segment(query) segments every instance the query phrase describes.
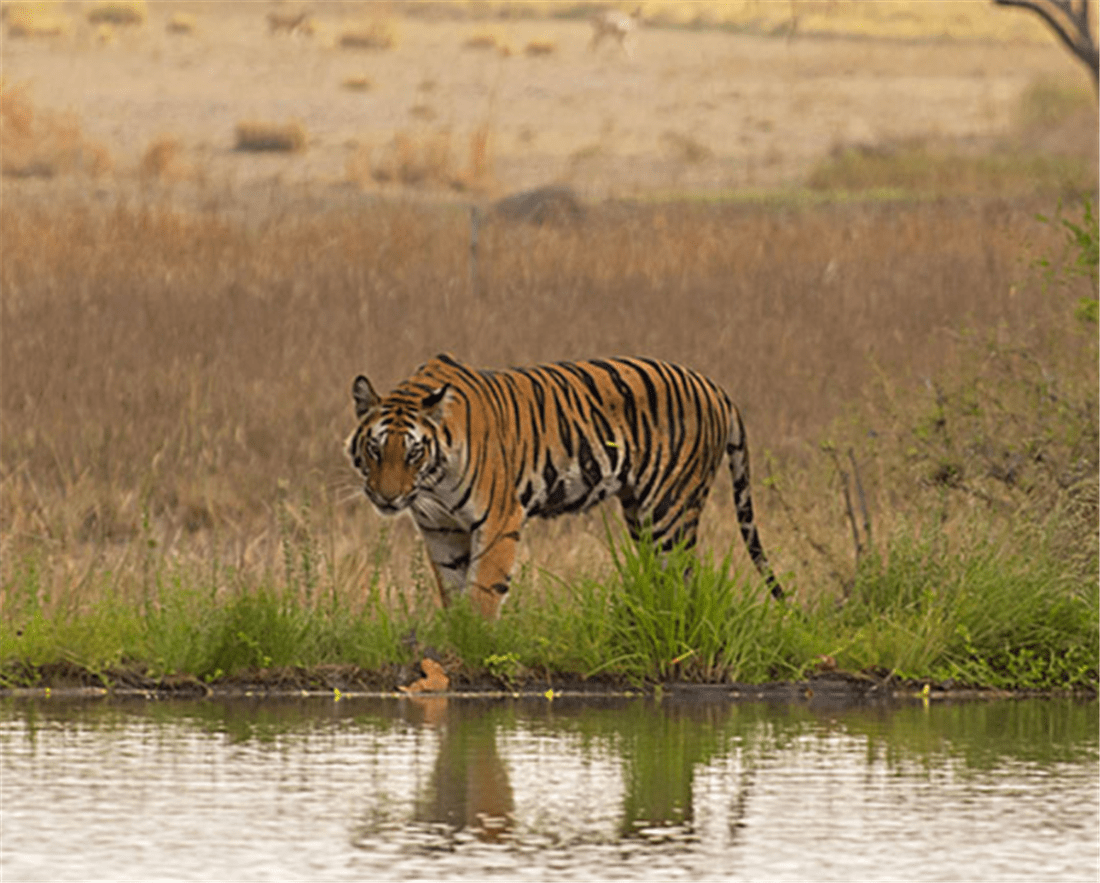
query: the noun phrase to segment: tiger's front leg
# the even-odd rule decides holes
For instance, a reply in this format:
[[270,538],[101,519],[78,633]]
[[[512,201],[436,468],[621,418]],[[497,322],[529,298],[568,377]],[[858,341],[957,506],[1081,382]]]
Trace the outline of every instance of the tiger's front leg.
[[472,539],[472,554],[469,589],[474,607],[487,619],[498,619],[500,608],[508,593],[524,516],[523,510],[517,505],[503,514],[491,515],[475,532]]
[[441,607],[448,607],[452,597],[459,595],[465,590],[471,555],[471,534],[465,529],[456,525],[443,527],[418,524],[431,563],[437,586]]

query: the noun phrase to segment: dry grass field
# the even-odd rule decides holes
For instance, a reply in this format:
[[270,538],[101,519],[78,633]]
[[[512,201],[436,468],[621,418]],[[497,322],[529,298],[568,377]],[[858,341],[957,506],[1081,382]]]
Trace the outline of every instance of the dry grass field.
[[[1096,189],[1096,115],[1085,77],[1034,21],[1000,10],[974,15],[975,4],[715,3],[651,5],[632,60],[611,50],[590,53],[584,15],[557,18],[560,7],[487,4],[430,4],[413,16],[403,4],[313,3],[308,31],[270,28],[265,14],[291,4],[156,2],[136,25],[90,23],[80,3],[49,4],[54,30],[4,39],[0,413],[0,563],[5,591],[33,566],[47,606],[81,607],[109,588],[138,592],[145,567],[229,567],[245,583],[281,569],[289,538],[318,553],[335,593],[360,598],[379,553],[397,591],[417,576],[417,545],[406,519],[384,525],[357,492],[341,444],[352,424],[350,378],[363,370],[384,390],[439,350],[492,366],[613,354],[644,354],[693,365],[723,384],[744,410],[754,457],[760,529],[776,565],[806,592],[838,590],[851,549],[837,466],[820,443],[854,446],[880,531],[921,514],[916,490],[956,487],[933,470],[901,480],[892,470],[912,453],[946,398],[999,394],[1001,379],[1038,377],[1065,401],[1096,403],[1095,326],[1083,335],[1072,319],[1073,303],[1091,284],[1051,285],[1033,262],[1063,255],[1062,231],[1035,218]],[[1015,427],[1021,445],[956,451],[975,489],[952,514],[984,506],[1008,523],[1018,503],[982,503],[989,463],[1013,460],[1027,444],[1040,472],[1073,482],[1096,417],[1086,406],[1079,437],[1043,440],[1033,424]],[[567,183],[588,201],[582,219],[540,227],[489,216],[481,231],[476,282],[470,278],[468,203],[548,182]],[[530,527],[526,558],[565,577],[607,564],[599,515]],[[737,542],[727,478],[705,517],[705,543],[720,552]],[[292,149],[238,149],[240,125],[293,131]],[[349,48],[345,36],[382,33],[385,46]],[[894,19],[868,20],[866,7],[894,10]],[[850,32],[821,36],[847,15]]]

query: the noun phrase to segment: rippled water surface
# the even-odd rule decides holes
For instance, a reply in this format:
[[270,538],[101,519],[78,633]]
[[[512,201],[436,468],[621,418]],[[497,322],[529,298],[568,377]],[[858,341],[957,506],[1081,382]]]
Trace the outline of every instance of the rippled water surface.
[[69,700],[54,698],[0,702],[0,870],[4,881],[161,879],[306,880],[399,879],[1098,880],[1097,703],[1030,700],[837,709],[641,700],[370,698],[232,701]]

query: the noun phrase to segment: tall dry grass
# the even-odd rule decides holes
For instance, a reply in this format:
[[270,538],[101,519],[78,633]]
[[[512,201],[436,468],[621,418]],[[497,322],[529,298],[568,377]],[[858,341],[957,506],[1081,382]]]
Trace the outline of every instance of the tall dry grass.
[[[1034,219],[1038,205],[988,201],[788,208],[719,205],[605,206],[569,228],[536,228],[497,220],[481,228],[477,293],[470,290],[467,212],[390,202],[305,216],[289,211],[249,224],[217,209],[193,213],[155,204],[47,204],[8,197],[3,204],[0,377],[0,560],[7,580],[15,563],[31,553],[52,596],[80,600],[90,573],[107,568],[123,589],[138,579],[152,547],[165,561],[219,561],[239,575],[278,569],[290,535],[319,548],[334,583],[353,595],[364,590],[376,554],[393,550],[393,583],[399,587],[416,565],[417,544],[408,520],[382,522],[361,498],[341,446],[352,425],[350,379],[364,370],[380,390],[390,388],[437,351],[449,351],[475,364],[499,366],[609,354],[643,354],[689,364],[719,381],[743,409],[755,460],[758,522],[776,565],[806,585],[818,580],[808,542],[824,534],[837,556],[849,542],[834,473],[784,484],[780,500],[763,487],[769,471],[784,477],[821,461],[817,444],[837,420],[867,402],[871,382],[900,396],[963,363],[962,330],[992,331],[1056,369],[1058,342],[1044,336],[1070,308],[1032,269],[1029,256],[1058,251],[1058,232]],[[567,575],[606,561],[598,516],[532,525],[526,534],[529,561]],[[737,543],[727,479],[705,515],[704,541],[722,549]],[[886,476],[867,475],[879,530],[885,529],[898,495]]]

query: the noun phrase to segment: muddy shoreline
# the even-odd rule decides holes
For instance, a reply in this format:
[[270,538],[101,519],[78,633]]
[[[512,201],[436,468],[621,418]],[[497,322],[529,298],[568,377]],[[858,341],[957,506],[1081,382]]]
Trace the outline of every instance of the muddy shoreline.
[[408,679],[396,666],[393,673],[368,672],[349,666],[334,666],[319,670],[292,669],[251,672],[209,683],[187,676],[153,679],[122,671],[99,675],[51,666],[42,671],[38,686],[0,688],[0,699],[86,699],[95,698],[163,700],[178,699],[223,699],[352,698],[441,698],[495,700],[526,699],[606,700],[648,697],[671,703],[765,702],[820,707],[870,703],[993,700],[1033,698],[1097,698],[1094,690],[1008,690],[999,688],[899,680],[875,674],[839,671],[824,672],[799,680],[753,684],[732,682],[716,684],[677,682],[633,685],[621,679],[586,679],[578,677],[529,678],[521,684],[508,685],[492,678],[465,679],[456,674],[447,690],[407,693],[396,685]]

